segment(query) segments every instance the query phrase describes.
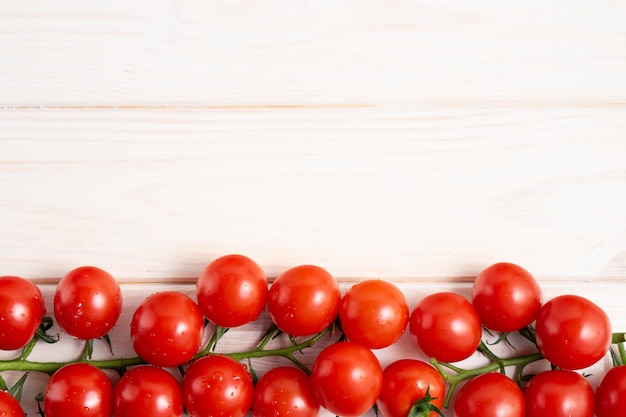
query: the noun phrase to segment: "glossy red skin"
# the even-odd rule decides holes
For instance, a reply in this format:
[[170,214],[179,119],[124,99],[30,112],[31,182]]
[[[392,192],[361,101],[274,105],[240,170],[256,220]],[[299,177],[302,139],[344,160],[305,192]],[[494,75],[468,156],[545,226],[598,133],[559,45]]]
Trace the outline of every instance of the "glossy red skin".
[[546,302],[540,311],[536,321],[536,336],[538,348],[547,360],[559,368],[573,370],[586,368],[596,363],[607,354],[611,343],[612,335],[610,320],[604,311],[588,299],[575,295],[561,295]]
[[139,366],[126,372],[119,381],[115,389],[115,402],[114,413],[115,417],[135,417],[139,416],[160,417],[182,417],[183,411],[182,388],[176,379],[169,373],[163,369],[152,366]]
[[5,417],[25,417],[25,414],[20,405],[18,401],[11,395],[5,391],[0,391],[0,416]]
[[190,361],[200,348],[204,330],[204,319],[199,308],[193,300],[184,294],[174,291],[164,291],[149,296],[142,302],[133,315],[131,322],[131,342],[136,353],[145,361],[156,366],[167,367],[175,367]]
[[[428,389],[430,397],[435,398],[430,402],[441,410],[445,394],[445,381],[433,366],[425,362],[413,359],[400,359],[390,364],[384,369],[382,389],[376,402],[381,417],[406,417],[412,406],[419,400],[423,399]],[[438,417],[437,412],[431,412],[428,417]]]
[[114,393],[112,383],[104,372],[94,366],[84,363],[74,363],[62,367],[51,376],[46,387],[44,395],[44,412],[47,417],[66,417],[70,416],[93,417],[111,417],[113,410]]
[[233,254],[218,258],[205,267],[197,281],[196,287],[198,304],[205,317],[216,325],[224,327],[237,327],[255,320],[265,308],[268,290],[268,284],[266,276],[260,266],[251,259],[242,255]]
[[0,322],[0,350],[14,350],[19,349],[26,345],[33,337],[39,327],[46,311],[43,297],[38,287],[30,281],[20,277],[12,276],[4,276],[0,278],[0,315],[2,319]]
[[405,331],[409,316],[409,309],[403,293],[394,285],[388,282],[380,280],[367,280],[358,283],[351,287],[342,298],[340,305],[339,315],[343,332],[350,340],[360,343],[371,349],[377,349],[389,346],[397,341]]
[[317,417],[319,410],[319,402],[315,396],[309,376],[302,370],[291,367],[281,366],[270,370],[261,377],[255,386],[252,410],[253,417]]
[[185,406],[190,417],[244,417],[251,408],[253,397],[253,388],[252,377],[244,365],[228,357],[221,355],[204,357],[192,363],[185,374],[183,381],[183,397]]
[[523,392],[515,382],[505,375],[500,373],[488,373],[476,377],[467,382],[459,391],[456,398],[454,406],[454,417],[525,417],[525,401]]
[[273,322],[285,333],[294,336],[304,336],[316,334],[328,327],[338,315],[341,295],[338,283],[325,269],[312,265],[302,265],[287,270],[278,276],[272,284],[269,290],[268,301],[268,309]]
[[332,344],[323,349],[315,360],[312,368],[311,379],[315,393],[322,407],[335,414],[346,417],[353,417],[360,416],[372,408],[382,388],[383,372],[378,360],[371,350],[357,343],[348,341]]
[[480,342],[482,335],[482,330],[479,317],[472,304],[459,294],[448,292],[439,292],[428,296],[421,300],[411,314],[409,322],[409,330],[415,342],[427,356],[433,357],[442,362],[456,362],[467,358],[475,352]]
[[626,417],[626,366],[618,366],[608,370],[600,382],[595,393],[595,409],[596,417]]
[[530,380],[524,391],[527,412],[527,416],[540,417],[592,417],[594,413],[594,395],[592,387],[583,376],[573,371],[565,370],[551,370],[539,373]]
[[489,329],[500,332],[513,332],[530,325],[536,318],[541,306],[542,291],[536,280],[528,271],[517,265],[510,263],[496,263],[481,271],[476,278],[473,285],[472,302],[480,318],[483,325]]
[[109,273],[99,268],[91,266],[83,266],[75,269],[67,273],[58,283],[54,297],[54,312],[57,323],[66,333],[79,339],[85,340],[99,338],[107,334],[115,325],[121,313],[122,305],[122,294],[118,283]]

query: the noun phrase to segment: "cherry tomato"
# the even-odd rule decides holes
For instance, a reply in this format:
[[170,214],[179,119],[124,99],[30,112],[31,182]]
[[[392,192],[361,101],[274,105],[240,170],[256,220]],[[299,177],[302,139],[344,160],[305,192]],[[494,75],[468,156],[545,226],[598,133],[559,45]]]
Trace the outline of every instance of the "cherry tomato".
[[99,369],[87,363],[72,363],[61,368],[52,375],[47,384],[44,395],[44,412],[46,417],[64,417],[71,416],[94,417],[111,417],[113,410],[113,403],[114,397],[113,386],[107,375]]
[[294,336],[305,336],[319,333],[330,325],[338,315],[341,296],[338,283],[325,269],[312,265],[302,265],[287,270],[278,276],[272,284],[269,290],[268,301],[268,310],[273,321],[282,332]]
[[467,382],[459,391],[456,398],[454,406],[454,417],[525,417],[525,401],[523,392],[513,380],[501,373],[488,373],[476,377]]
[[291,367],[281,366],[270,370],[260,378],[255,387],[253,400],[252,411],[254,417],[317,417],[319,410],[319,403],[314,393],[309,376],[302,370]]
[[122,305],[122,297],[119,285],[115,279],[107,272],[99,268],[90,266],[83,266],[75,269],[67,273],[58,283],[54,297],[54,313],[58,324],[66,333],[79,339],[85,340],[99,338],[107,334],[116,323],[121,313]]
[[5,391],[0,391],[0,416],[7,417],[25,417],[25,414],[21,407],[19,403],[12,395]]
[[411,314],[409,324],[409,330],[415,342],[427,356],[434,357],[439,361],[448,362],[456,362],[467,358],[475,352],[480,342],[482,335],[482,330],[479,317],[472,304],[459,294],[448,292],[442,292],[428,295],[420,301]]
[[224,327],[237,327],[257,319],[260,314],[265,308],[268,290],[267,278],[259,265],[249,258],[241,255],[233,254],[218,258],[205,267],[198,280],[196,286],[198,303],[203,314],[216,325]]
[[482,324],[489,329],[500,332],[513,332],[530,325],[536,318],[541,306],[542,291],[540,287],[532,275],[520,266],[510,263],[497,263],[481,271],[476,278],[473,285],[472,302],[480,318]]
[[360,344],[348,341],[332,344],[324,348],[315,360],[312,368],[311,379],[315,393],[322,407],[335,414],[348,417],[362,415],[374,405],[382,387],[383,372],[378,360],[371,350]]
[[595,392],[595,412],[597,417],[626,417],[626,366],[617,366],[609,370],[602,378]]
[[408,322],[409,312],[406,300],[402,292],[394,285],[388,282],[380,280],[366,280],[356,284],[349,289],[341,300],[339,314],[342,330],[348,339],[362,344],[371,349],[376,349],[389,346],[398,340],[405,330]]
[[138,416],[161,417],[181,417],[183,413],[182,389],[177,380],[168,371],[152,366],[139,366],[126,372],[119,381],[115,389],[115,396],[114,413],[115,417],[134,417]]
[[204,357],[192,363],[185,374],[183,381],[183,393],[184,403],[190,417],[220,416],[225,417],[244,417],[248,412],[252,404],[253,396],[253,389],[252,377],[244,365],[228,357],[221,355],[213,355]]
[[592,417],[594,413],[594,396],[593,389],[585,378],[576,372],[568,370],[552,370],[542,372],[532,377],[525,389],[524,394],[526,403],[527,415],[535,417]]
[[202,342],[204,327],[204,319],[200,310],[193,300],[186,295],[175,291],[165,291],[148,296],[136,310],[131,320],[131,342],[136,353],[145,361],[154,365],[164,367],[173,367],[181,365],[192,359],[199,349]]
[[15,350],[23,347],[32,339],[40,325],[46,311],[43,297],[38,287],[30,281],[20,277],[12,276],[4,276],[0,278],[0,316],[2,319],[0,322],[0,350]]
[[594,364],[607,354],[611,343],[612,336],[611,325],[608,317],[602,309],[588,299],[575,295],[561,295],[546,302],[540,311],[536,321],[536,336],[538,348],[547,360],[559,368],[574,370],[588,367]]
[[[384,417],[406,417],[415,403],[425,398],[427,391],[433,405],[441,410],[445,394],[445,382],[443,378],[435,368],[429,364],[419,360],[409,359],[400,359],[390,364],[384,369],[382,389],[376,403],[380,414]],[[428,417],[437,417],[439,413],[429,412]]]

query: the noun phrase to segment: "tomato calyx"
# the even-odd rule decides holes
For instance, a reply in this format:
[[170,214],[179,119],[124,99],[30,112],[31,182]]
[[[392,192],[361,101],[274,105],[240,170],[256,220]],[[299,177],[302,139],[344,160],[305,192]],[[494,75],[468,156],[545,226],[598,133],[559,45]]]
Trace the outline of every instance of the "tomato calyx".
[[24,384],[30,373],[26,372],[14,383],[14,385],[9,388],[6,383],[4,379],[0,375],[0,391],[4,391],[9,393],[12,396],[18,401],[20,402]]
[[408,413],[407,417],[429,417],[431,412],[436,412],[439,416],[444,417],[444,415],[441,410],[437,406],[432,403],[432,401],[438,398],[430,396],[430,385],[426,390],[424,397],[418,400],[413,404]]

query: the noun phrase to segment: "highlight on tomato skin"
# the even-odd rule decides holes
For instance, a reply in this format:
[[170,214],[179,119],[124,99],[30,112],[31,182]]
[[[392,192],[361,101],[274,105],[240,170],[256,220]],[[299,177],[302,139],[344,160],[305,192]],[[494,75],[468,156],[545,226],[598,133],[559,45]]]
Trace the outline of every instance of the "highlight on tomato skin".
[[184,364],[191,360],[201,347],[204,331],[204,319],[197,304],[188,296],[180,292],[172,291],[163,291],[151,295],[144,299],[135,311],[132,317],[130,326],[132,347],[140,358],[151,364],[162,367],[176,367]]
[[46,312],[44,299],[40,290],[36,285],[27,279],[15,276],[1,276],[0,281],[0,318],[0,350],[16,350],[22,348],[32,339],[40,325]]
[[96,339],[104,336],[114,327],[120,316],[122,309],[122,296],[120,286],[113,276],[103,269],[92,266],[81,266],[70,271],[58,282],[54,297],[54,315],[59,326],[68,334],[82,340]]
[[478,314],[470,302],[458,293],[444,291],[432,294],[425,297],[418,303],[410,315],[409,324],[409,331],[414,341],[426,356],[434,358],[441,362],[457,362],[468,358],[475,353],[480,343],[482,335],[482,328]]
[[493,331],[502,332],[513,332],[528,326],[535,321],[542,305],[542,291],[537,281],[527,270],[518,265],[511,263],[502,262],[491,265],[480,272],[475,278],[472,289],[472,302],[480,318],[482,325]]
[[[446,392],[446,384],[440,373],[431,364],[415,359],[398,359],[385,367],[383,371],[383,382],[381,391],[376,402],[379,414],[383,417],[406,417],[416,402],[430,399],[429,404],[441,410]],[[428,417],[436,417],[440,415],[433,411],[428,414]],[[432,409],[427,403],[423,409]]]
[[251,375],[243,364],[229,357],[222,355],[210,355],[194,361],[187,370],[183,378],[183,400],[190,417],[220,416],[227,417],[245,417],[252,406],[254,388]]
[[330,326],[338,315],[341,296],[339,285],[335,278],[324,268],[314,265],[300,265],[282,272],[273,282],[269,290],[268,299],[268,309],[271,319],[281,331],[292,336],[308,336],[316,334]]
[[578,295],[565,294],[552,298],[543,305],[536,320],[535,326],[537,345],[540,351],[548,361],[558,368],[573,370],[578,370],[592,366],[604,357],[608,353],[612,338],[611,324],[608,316],[601,308],[591,301]]
[[261,313],[265,310],[268,291],[268,282],[265,274],[260,266],[251,258],[237,254],[230,254],[218,258],[209,263],[202,271],[196,283],[196,292],[198,304],[204,316],[215,325],[229,328],[241,326],[257,319]]
[[181,417],[183,413],[182,389],[178,381],[167,370],[149,365],[142,365],[126,371],[117,384],[115,388],[114,417],[134,417],[138,416],[161,417]]
[[317,417],[320,405],[316,397],[309,377],[303,370],[289,366],[279,366],[269,370],[260,378],[255,386],[252,410],[253,417]]
[[114,392],[113,384],[107,375],[101,370],[87,363],[78,363],[67,364],[55,372],[48,381],[44,394],[43,409],[46,417],[64,417],[73,416],[96,417],[109,417],[113,414]]
[[360,344],[349,341],[344,341],[329,345],[322,350],[315,360],[311,372],[311,381],[320,405],[332,413],[346,417],[355,417],[363,415],[374,405],[382,389],[383,377],[383,371],[378,359],[371,350]]
[[409,310],[405,296],[394,284],[386,281],[373,279],[362,281],[353,285],[342,297],[340,304],[339,316],[342,330],[348,339],[362,344],[371,349],[378,349],[390,346],[394,343],[404,334],[409,318]]

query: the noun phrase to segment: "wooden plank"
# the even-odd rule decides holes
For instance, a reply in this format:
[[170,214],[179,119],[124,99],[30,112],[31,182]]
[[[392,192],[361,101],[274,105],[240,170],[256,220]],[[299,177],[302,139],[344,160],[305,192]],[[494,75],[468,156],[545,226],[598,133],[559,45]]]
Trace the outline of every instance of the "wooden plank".
[[625,3],[582,0],[548,5],[536,0],[513,5],[485,0],[471,2],[394,0],[385,2],[339,1],[276,1],[261,3],[239,0],[225,5],[217,1],[198,0],[178,2],[164,0],[127,2],[67,1],[44,4],[36,1],[6,2],[0,2],[0,106],[219,105],[301,105],[405,103],[492,103],[525,100],[537,107],[556,102],[597,104],[626,103]]
[[98,110],[94,109],[20,110],[0,112],[0,189],[1,271],[37,279],[55,279],[82,263],[104,267],[123,281],[193,279],[207,262],[226,253],[241,252],[256,259],[271,277],[299,263],[319,263],[344,280],[374,277],[397,279],[468,279],[490,263],[505,260],[520,263],[542,279],[612,280],[624,278],[626,263],[626,232],[623,226],[626,212],[625,119],[622,109],[564,108],[380,108],[337,109],[163,110]]

